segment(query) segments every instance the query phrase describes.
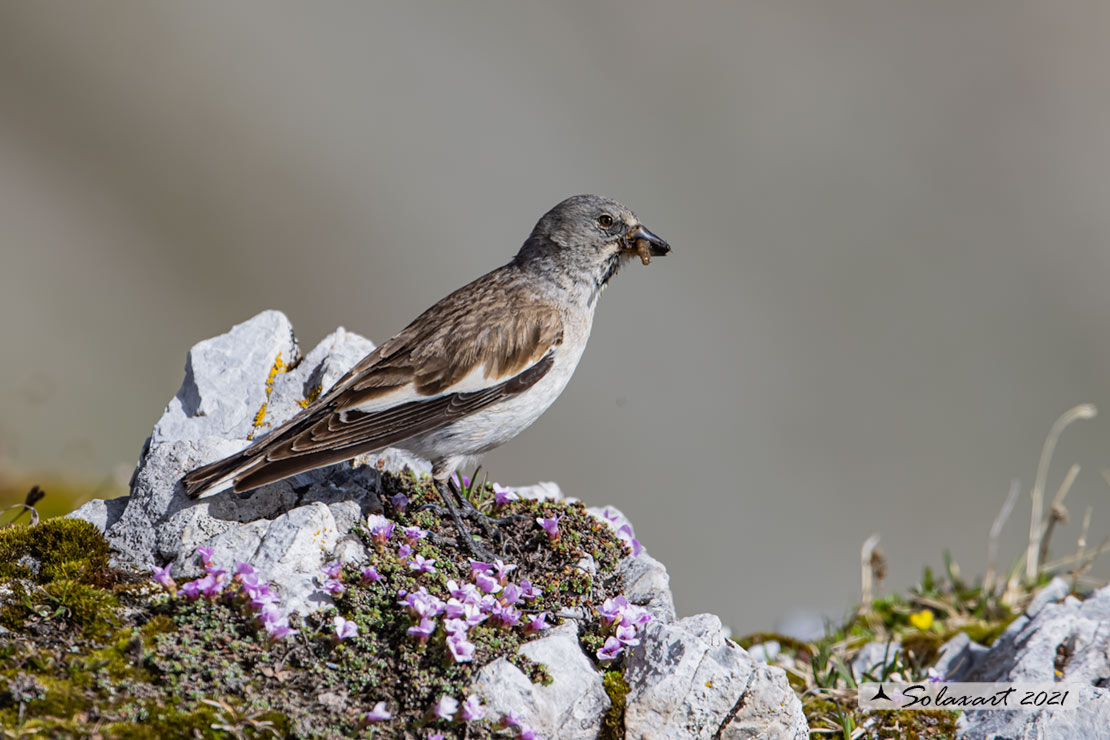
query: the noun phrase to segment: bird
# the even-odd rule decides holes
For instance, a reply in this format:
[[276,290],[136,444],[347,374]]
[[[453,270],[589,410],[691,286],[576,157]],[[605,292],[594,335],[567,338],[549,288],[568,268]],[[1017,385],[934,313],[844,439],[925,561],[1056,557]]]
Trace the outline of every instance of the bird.
[[596,195],[577,195],[563,200],[541,217],[514,257],[506,264],[457,289],[426,310],[401,331],[368,353],[329,389],[293,417],[237,453],[187,472],[182,480],[186,495],[193,499],[228,488],[242,492],[387,447],[401,448],[431,462],[433,481],[469,550],[488,558],[491,554],[470,536],[451,498],[464,507],[468,502],[451,490],[452,474],[481,455],[511,439],[531,425],[561,394],[579,363],[591,331],[598,298],[622,266],[638,257],[644,265],[672,250],[669,244],[642,224],[631,210],[614,200]]

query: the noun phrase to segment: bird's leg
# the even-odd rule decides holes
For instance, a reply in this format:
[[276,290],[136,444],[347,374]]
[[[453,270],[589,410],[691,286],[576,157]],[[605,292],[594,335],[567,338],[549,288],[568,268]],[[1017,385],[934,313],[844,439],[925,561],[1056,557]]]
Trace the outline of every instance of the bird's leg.
[[[467,497],[463,496],[460,489],[455,482],[454,477],[448,480],[448,485],[459,500],[463,510],[461,514],[463,518],[477,522],[487,537],[501,541],[505,538],[499,528],[515,521],[525,520],[530,517],[520,514],[512,514],[498,518],[492,517],[479,510]],[[474,476],[476,481],[477,475],[477,469]]]
[[487,538],[499,540],[503,539],[503,535],[491,526],[489,517],[479,511],[467,497],[462,494],[461,486],[452,478],[448,478],[447,485],[451,492],[457,499],[462,510],[461,516],[476,522],[482,529]]
[[436,481],[435,485],[458,532],[460,540],[472,554],[484,561],[492,561],[496,556],[475,540],[463,521],[452,499],[455,493],[447,484]]

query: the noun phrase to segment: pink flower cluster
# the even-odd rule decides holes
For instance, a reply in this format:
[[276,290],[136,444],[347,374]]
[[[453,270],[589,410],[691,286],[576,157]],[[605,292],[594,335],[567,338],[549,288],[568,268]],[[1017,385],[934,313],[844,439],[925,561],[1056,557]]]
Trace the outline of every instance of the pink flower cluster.
[[617,523],[620,519],[619,515],[607,506],[603,511],[603,515],[608,524],[616,530],[618,536],[631,551],[632,556],[638,556],[644,549],[639,540],[635,538],[633,529],[628,522],[618,527]]
[[621,595],[614,598],[606,599],[597,611],[603,623],[610,632],[603,646],[595,653],[600,661],[611,661],[616,659],[625,649],[639,644],[639,634],[644,624],[652,620],[652,615],[644,608],[629,603],[625,596]]
[[407,608],[415,623],[406,632],[421,643],[426,643],[438,628],[437,618],[442,617],[447,650],[455,662],[471,662],[476,647],[468,638],[469,629],[486,621],[507,628],[522,626],[529,633],[549,629],[546,613],[528,616],[522,614],[517,605],[523,601],[537,599],[543,593],[524,578],[519,584],[508,581],[508,574],[517,567],[498,560],[492,563],[471,560],[472,582],[460,584],[451,579],[446,583],[450,597],[445,600],[430,593],[423,587],[414,592],[398,592],[399,603]]
[[342,582],[341,577],[343,561],[337,561],[326,565],[321,568],[324,579],[321,585],[323,590],[327,591],[333,595],[337,596],[345,592],[346,588]]
[[288,617],[278,606],[279,598],[271,589],[268,583],[260,579],[252,566],[244,562],[238,563],[234,575],[229,579],[226,570],[218,568],[213,562],[211,548],[199,547],[197,552],[201,557],[205,572],[204,576],[184,584],[178,589],[169,574],[170,566],[154,569],[154,579],[172,592],[178,592],[187,599],[195,601],[201,597],[214,599],[222,595],[227,599],[240,601],[253,611],[260,624],[274,640],[281,639],[295,633],[289,626]]
[[463,702],[446,695],[441,696],[427,711],[432,720],[467,722],[480,720],[485,717],[486,709],[481,703],[477,695],[471,694]]

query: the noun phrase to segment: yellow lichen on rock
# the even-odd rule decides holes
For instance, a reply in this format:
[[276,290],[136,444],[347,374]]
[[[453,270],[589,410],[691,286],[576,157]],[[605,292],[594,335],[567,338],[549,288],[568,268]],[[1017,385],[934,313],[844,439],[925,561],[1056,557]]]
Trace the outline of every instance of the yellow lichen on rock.
[[277,376],[288,369],[283,360],[281,352],[279,352],[269,373],[265,384],[266,400],[262,404],[254,418],[251,430],[247,437],[248,440],[252,440],[255,434],[264,424],[265,416],[268,409],[268,403]]

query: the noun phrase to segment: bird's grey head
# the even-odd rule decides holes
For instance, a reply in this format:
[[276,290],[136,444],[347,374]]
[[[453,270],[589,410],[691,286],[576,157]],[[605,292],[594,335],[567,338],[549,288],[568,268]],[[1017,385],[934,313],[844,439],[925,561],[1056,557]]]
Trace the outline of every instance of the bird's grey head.
[[638,255],[646,265],[653,256],[665,255],[671,250],[669,245],[642,225],[632,211],[614,200],[594,195],[577,195],[562,201],[541,218],[515,258],[514,263],[542,277],[549,278],[562,287],[586,292],[591,301],[625,262]]

